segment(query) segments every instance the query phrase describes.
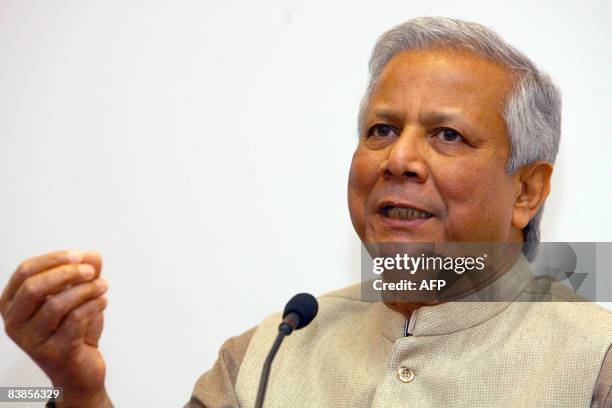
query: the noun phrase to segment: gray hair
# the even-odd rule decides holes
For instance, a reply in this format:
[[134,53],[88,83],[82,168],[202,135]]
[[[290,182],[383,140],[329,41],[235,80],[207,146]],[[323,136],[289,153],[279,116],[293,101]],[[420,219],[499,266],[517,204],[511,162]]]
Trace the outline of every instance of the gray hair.
[[[363,135],[365,115],[372,93],[385,66],[395,55],[403,51],[428,49],[439,47],[467,50],[500,64],[516,74],[512,90],[508,96],[502,113],[504,118],[511,145],[510,156],[506,166],[506,173],[511,174],[518,169],[540,159],[554,164],[560,140],[561,114],[561,98],[559,90],[548,76],[537,68],[530,59],[506,42],[490,29],[479,24],[460,20],[440,17],[417,17],[409,20],[384,33],[378,40],[373,50],[369,64],[370,76],[368,88],[361,102],[359,113],[359,134]],[[543,210],[543,205],[523,230],[524,239],[523,250],[528,259],[532,260],[536,256],[540,235],[539,226]]]

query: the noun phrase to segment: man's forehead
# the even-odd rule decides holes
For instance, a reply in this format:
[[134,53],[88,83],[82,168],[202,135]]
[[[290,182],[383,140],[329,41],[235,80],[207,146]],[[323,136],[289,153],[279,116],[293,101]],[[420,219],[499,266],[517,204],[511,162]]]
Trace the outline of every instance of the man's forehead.
[[431,114],[445,114],[458,113],[468,107],[472,109],[479,106],[484,109],[499,112],[512,85],[512,74],[508,69],[494,62],[467,51],[460,51],[444,48],[420,51],[407,51],[397,54],[385,67],[372,94],[371,107],[388,110],[392,107],[397,110],[419,108],[434,112]]

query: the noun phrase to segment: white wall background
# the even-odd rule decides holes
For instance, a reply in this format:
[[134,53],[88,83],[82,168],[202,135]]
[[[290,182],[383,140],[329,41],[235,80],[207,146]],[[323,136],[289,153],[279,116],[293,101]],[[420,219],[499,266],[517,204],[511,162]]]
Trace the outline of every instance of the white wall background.
[[[102,346],[108,365],[107,388],[118,407],[170,407],[185,404],[197,377],[212,365],[222,341],[253,326],[300,290],[319,294],[359,280],[359,246],[347,213],[345,185],[355,139],[357,105],[367,81],[367,59],[377,37],[392,26],[417,15],[443,15],[481,22],[493,28],[550,72],[562,88],[564,99],[563,139],[543,227],[545,241],[611,241],[611,126],[609,121],[612,84],[609,73],[612,3],[605,1],[490,2],[486,1],[250,1],[246,0],[202,1],[45,1],[4,0],[0,1],[0,283],[3,287],[19,261],[35,255],[63,248],[97,249],[104,255],[104,275],[111,283]],[[0,334],[0,386],[47,384],[43,373],[5,336]]]

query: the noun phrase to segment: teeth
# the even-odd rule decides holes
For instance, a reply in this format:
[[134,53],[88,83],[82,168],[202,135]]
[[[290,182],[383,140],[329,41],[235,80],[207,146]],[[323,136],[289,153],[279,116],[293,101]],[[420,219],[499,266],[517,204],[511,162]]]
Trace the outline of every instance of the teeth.
[[394,207],[387,210],[386,214],[389,218],[400,219],[406,219],[408,220],[424,218],[430,218],[431,214],[413,209],[407,208]]

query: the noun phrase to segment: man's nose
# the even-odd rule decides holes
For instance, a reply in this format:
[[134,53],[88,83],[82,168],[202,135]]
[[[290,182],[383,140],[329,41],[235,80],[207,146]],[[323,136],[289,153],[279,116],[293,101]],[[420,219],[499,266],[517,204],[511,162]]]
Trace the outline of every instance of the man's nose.
[[418,130],[406,128],[390,147],[387,158],[382,162],[381,169],[383,176],[387,179],[394,178],[411,179],[418,182],[423,183],[427,180],[428,172],[428,167],[422,154],[423,144],[422,136]]

